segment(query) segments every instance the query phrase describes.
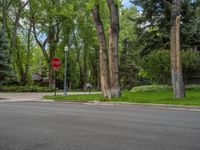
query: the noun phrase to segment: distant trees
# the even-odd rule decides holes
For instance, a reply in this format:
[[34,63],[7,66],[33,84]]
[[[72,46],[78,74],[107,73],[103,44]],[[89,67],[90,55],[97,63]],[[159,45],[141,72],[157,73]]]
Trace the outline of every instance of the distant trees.
[[7,42],[6,37],[1,34],[0,37],[0,84],[5,83],[6,83],[7,79],[12,76],[12,73],[10,63],[10,58],[8,46],[8,40]]
[[[0,26],[1,31],[0,44],[0,75],[2,81],[9,73],[9,65],[16,76],[16,81],[20,84],[34,84],[31,80],[31,74],[39,74],[48,81],[50,87],[54,87],[54,74],[50,64],[51,57],[59,57],[64,63],[64,47],[68,46],[67,59],[67,84],[68,88],[84,88],[87,82],[91,82],[93,86],[98,89],[101,87],[104,97],[119,97],[121,93],[121,88],[125,89],[129,89],[133,86],[143,84],[147,81],[159,83],[166,83],[170,81],[168,68],[158,63],[161,61],[168,62],[169,53],[163,53],[163,50],[169,50],[171,44],[172,68],[172,80],[175,91],[175,97],[182,97],[184,92],[181,71],[180,50],[188,51],[182,54],[189,58],[187,63],[183,62],[184,78],[186,80],[185,74],[189,69],[185,69],[185,64],[192,65],[192,70],[198,66],[193,64],[198,61],[198,55],[187,50],[200,50],[200,14],[200,5],[199,1],[187,0],[158,0],[154,1],[136,0],[132,0],[133,5],[127,8],[122,7],[120,0],[87,0],[83,1],[77,0],[13,0],[0,0],[0,17],[1,21]],[[62,88],[63,80],[63,69],[58,70],[58,83],[60,82],[60,88]],[[158,67],[152,72],[150,64],[154,65]],[[163,74],[167,69],[168,73],[164,75]]]
[[[132,19],[133,24],[137,24],[136,34],[137,38],[136,45],[141,46],[141,43],[143,43],[142,47],[140,47],[140,55],[143,56],[154,50],[165,49],[170,49],[170,41],[171,19],[171,15],[172,5],[171,1],[167,0],[148,1],[140,0],[132,0],[132,3],[140,8],[140,15]],[[200,5],[199,1],[189,0],[180,0],[180,22],[181,20],[180,29],[180,33],[181,39],[180,37],[181,49],[184,50],[189,48],[193,48],[198,50],[198,47],[200,39],[200,31],[198,27],[200,26],[199,16],[200,9]]]
[[200,5],[198,1],[191,1],[193,0],[187,1],[175,0],[169,1],[165,0],[151,1],[134,0],[133,3],[138,6],[142,9],[142,15],[135,19],[138,26],[137,33],[139,37],[137,43],[143,43],[140,52],[141,58],[148,54],[152,51],[166,49],[171,49],[171,59],[172,75],[171,77],[174,94],[174,97],[177,98],[184,97],[184,85],[182,71],[180,55],[180,50],[186,50],[190,48],[197,50],[199,49],[198,44],[200,42],[199,35],[199,31],[197,26],[199,25],[199,13],[198,15]]
[[[161,49],[159,50],[150,52],[150,53],[139,60],[139,64],[142,69],[139,74],[140,77],[146,78],[151,82],[158,84],[171,84],[171,70],[170,55],[170,51],[166,49],[167,50],[163,50]],[[200,53],[191,49],[190,50],[182,51],[181,52],[181,59],[183,72],[184,80],[185,84],[188,84],[187,77],[187,75],[195,71],[200,71]]]
[[11,68],[10,63],[11,65],[10,56],[10,52],[9,47],[8,43],[9,45],[6,35],[6,29],[7,19],[6,21],[7,14],[7,10],[9,6],[9,5],[6,0],[2,0],[1,5],[2,3],[2,9],[1,24],[0,41],[0,84],[5,83],[7,78],[12,76]]
[[136,24],[133,20],[139,16],[139,14],[134,6],[133,6],[129,8],[121,8],[120,19],[120,27],[119,46],[119,52],[120,62],[119,66],[120,80],[120,84],[122,89],[132,89],[132,87],[136,85],[138,81],[137,76],[140,68],[139,67],[138,61],[139,59],[138,55],[139,51],[139,47],[136,42],[137,40],[136,28]]

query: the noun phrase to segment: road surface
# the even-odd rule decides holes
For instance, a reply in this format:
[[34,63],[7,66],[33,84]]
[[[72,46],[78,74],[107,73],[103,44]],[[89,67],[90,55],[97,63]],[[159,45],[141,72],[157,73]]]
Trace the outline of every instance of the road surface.
[[89,105],[69,104],[53,103],[31,102],[4,102],[0,104],[0,150],[200,150],[200,112],[153,109],[143,108],[136,108],[132,106],[120,107],[122,106],[99,106]]

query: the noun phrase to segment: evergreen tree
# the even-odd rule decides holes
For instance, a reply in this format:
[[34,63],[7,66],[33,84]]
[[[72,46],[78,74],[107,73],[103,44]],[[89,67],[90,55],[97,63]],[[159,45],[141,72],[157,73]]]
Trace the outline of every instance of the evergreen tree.
[[5,37],[1,36],[0,37],[0,84],[1,84],[5,83],[7,78],[11,76],[10,62],[9,58],[8,43]]
[[[150,1],[138,0],[132,0],[132,3],[142,9],[140,16],[134,19],[133,22],[137,24],[138,43],[138,47],[142,43],[144,43],[142,48],[141,49],[141,56],[145,55],[154,50],[165,49],[169,49],[170,47],[170,31],[169,33],[171,26],[171,11],[172,5],[171,0],[154,0]],[[181,12],[180,11],[181,17],[180,33],[181,35],[181,49],[185,49],[192,48],[198,49],[200,41],[199,37],[200,33],[199,26],[199,11],[200,5],[199,1],[189,0],[181,0],[180,2]]]

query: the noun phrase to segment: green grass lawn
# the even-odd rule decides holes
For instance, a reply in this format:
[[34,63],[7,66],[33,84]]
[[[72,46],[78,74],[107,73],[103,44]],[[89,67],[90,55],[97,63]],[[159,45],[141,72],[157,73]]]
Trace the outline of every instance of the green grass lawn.
[[107,101],[124,102],[143,103],[163,104],[185,105],[189,105],[200,106],[200,91],[196,90],[187,90],[185,98],[177,99],[173,99],[172,92],[168,90],[167,91],[151,92],[128,92],[126,91],[122,92],[122,96],[119,98],[108,99],[99,94],[83,95],[77,95],[59,96],[45,96],[44,99],[53,99],[57,101],[66,101],[70,100],[79,101],[95,101],[93,100],[102,101]]

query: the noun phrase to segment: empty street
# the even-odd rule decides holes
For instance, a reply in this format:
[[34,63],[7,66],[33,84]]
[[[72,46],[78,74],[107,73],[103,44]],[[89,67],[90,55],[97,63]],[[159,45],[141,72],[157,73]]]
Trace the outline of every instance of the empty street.
[[200,112],[190,111],[164,110],[159,109],[137,108],[133,106],[128,107],[112,106],[103,106],[55,103],[31,102],[2,102],[0,105],[0,150],[200,150]]

